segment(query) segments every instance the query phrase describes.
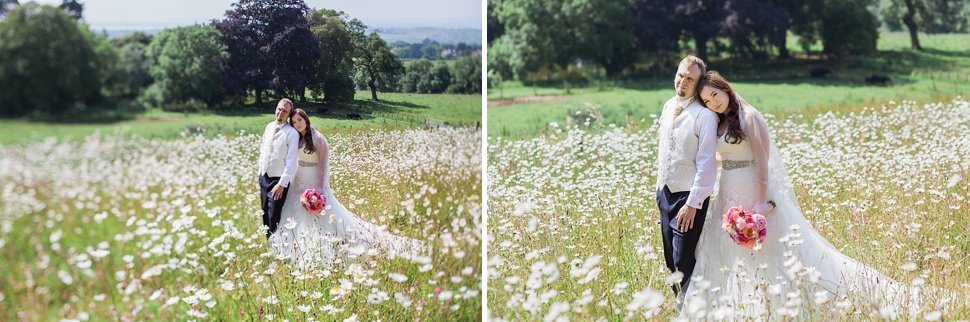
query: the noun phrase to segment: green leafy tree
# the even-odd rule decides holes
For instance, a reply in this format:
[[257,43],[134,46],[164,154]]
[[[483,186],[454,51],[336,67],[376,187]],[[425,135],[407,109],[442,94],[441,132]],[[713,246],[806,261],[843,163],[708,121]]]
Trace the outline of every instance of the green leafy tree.
[[[609,75],[616,74],[632,62],[632,44],[628,24],[630,0],[577,0],[555,1],[531,0],[498,0],[493,6],[494,16],[498,19],[494,24],[504,27],[504,34],[490,42],[490,64],[492,53],[499,55],[495,60],[504,66],[499,70],[519,78],[543,68],[564,68],[581,60],[603,67]],[[500,47],[495,52],[491,47]]]
[[821,40],[824,54],[835,56],[863,54],[875,51],[878,34],[876,16],[866,8],[873,2],[869,0],[807,0],[793,20],[792,32],[800,37],[799,44],[807,52],[812,45]]
[[56,7],[31,2],[18,7],[9,12],[7,18],[0,23],[0,113],[10,116],[49,114],[57,115],[66,112],[79,112],[96,103],[102,98],[101,89],[112,69],[115,56],[114,48],[103,35],[95,35],[86,25],[77,23],[76,19]]
[[152,41],[154,37],[150,35],[143,32],[135,32],[125,36],[111,40],[112,44],[114,44],[117,48],[121,48],[130,43],[136,42],[148,46]]
[[148,86],[152,83],[152,78],[149,71],[152,66],[153,61],[147,57],[146,52],[147,46],[139,42],[130,42],[122,47],[119,51],[114,73],[108,81],[108,92],[113,96],[128,99],[134,99]]
[[418,85],[417,91],[420,93],[439,94],[444,92],[449,87],[451,80],[451,74],[446,62],[440,61],[435,64],[430,73]]
[[146,101],[154,106],[169,107],[191,105],[203,102],[212,107],[221,102],[223,95],[221,80],[223,76],[223,64],[228,58],[226,46],[219,41],[223,35],[214,27],[197,25],[163,30],[147,48],[147,56],[155,62],[149,72],[155,81],[146,92]]
[[455,62],[451,69],[451,85],[447,88],[446,92],[451,93],[474,94],[480,94],[482,89],[482,78],[481,57],[475,56],[471,56],[462,58]]
[[865,1],[828,0],[824,8],[820,31],[820,37],[826,54],[839,56],[847,54],[852,55],[866,54],[875,51],[878,37],[877,22],[875,16],[867,9]]
[[377,91],[385,92],[405,70],[400,60],[393,54],[385,41],[376,33],[370,33],[361,44],[357,51],[356,64],[357,72],[357,82],[361,84],[366,84],[367,88],[371,91],[372,100],[379,101],[377,95]]
[[487,36],[487,44],[491,44],[493,40],[497,39],[499,37],[504,33],[505,29],[495,13],[495,9],[497,4],[500,0],[487,0]]
[[407,64],[405,72],[399,82],[400,91],[429,94],[435,94],[442,93],[447,89],[451,82],[451,74],[445,62],[434,63],[427,59],[423,58]]
[[405,71],[399,82],[399,90],[408,93],[413,93],[418,91],[418,85],[422,80],[424,78],[431,74],[431,70],[435,65],[427,59],[420,59],[411,62],[405,67]]
[[365,40],[364,31],[367,27],[357,19],[350,19],[345,13],[327,9],[322,9],[309,12],[307,19],[310,24],[310,30],[319,43],[320,57],[316,64],[314,78],[308,88],[316,94],[323,94],[327,101],[350,101],[354,99],[355,89],[353,77],[354,73],[354,59],[359,42]]
[[882,12],[883,17],[892,30],[900,25],[905,25],[909,32],[911,41],[911,49],[916,50],[923,50],[919,41],[918,32],[933,33],[964,32],[968,30],[968,13],[965,0],[893,0]]

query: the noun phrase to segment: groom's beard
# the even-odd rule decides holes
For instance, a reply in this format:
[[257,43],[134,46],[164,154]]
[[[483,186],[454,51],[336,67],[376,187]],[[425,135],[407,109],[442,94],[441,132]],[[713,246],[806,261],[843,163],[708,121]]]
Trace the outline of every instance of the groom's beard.
[[682,100],[686,99],[687,97],[687,95],[685,91],[678,91],[677,94],[679,99]]

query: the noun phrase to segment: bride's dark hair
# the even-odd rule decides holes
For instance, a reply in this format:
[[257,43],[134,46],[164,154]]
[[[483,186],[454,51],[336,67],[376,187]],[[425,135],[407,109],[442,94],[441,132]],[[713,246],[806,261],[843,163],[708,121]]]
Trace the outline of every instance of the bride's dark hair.
[[293,113],[300,116],[304,120],[306,124],[306,130],[302,133],[300,135],[299,141],[301,146],[307,154],[313,154],[316,150],[313,141],[313,131],[316,131],[311,125],[310,120],[307,114],[303,109],[299,108],[295,108]]
[[746,139],[746,137],[741,125],[741,121],[739,118],[739,111],[740,107],[737,98],[736,93],[728,81],[716,71],[708,71],[705,76],[701,78],[696,88],[697,99],[707,108],[707,104],[700,97],[701,92],[705,86],[710,86],[725,92],[729,98],[727,108],[723,114],[717,113],[719,120],[719,124],[726,124],[727,131],[725,135],[725,141],[732,144],[737,144]]

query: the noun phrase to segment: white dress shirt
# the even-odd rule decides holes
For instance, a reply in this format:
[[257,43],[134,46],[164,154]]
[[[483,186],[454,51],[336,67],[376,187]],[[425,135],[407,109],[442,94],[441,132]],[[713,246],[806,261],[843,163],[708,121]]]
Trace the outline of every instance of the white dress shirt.
[[[665,102],[660,122],[658,157],[657,190],[661,189],[666,185],[672,193],[690,191],[686,204],[698,209],[702,207],[704,199],[710,196],[713,191],[716,178],[716,147],[718,118],[715,113],[704,107],[698,101],[689,99],[680,102],[676,96]],[[675,111],[678,106],[683,108],[682,112],[675,117]]]
[[297,157],[299,142],[299,134],[292,126],[287,123],[278,124],[274,121],[267,125],[262,138],[260,151],[258,175],[266,174],[270,177],[280,177],[279,186],[287,187],[294,177],[297,169]]

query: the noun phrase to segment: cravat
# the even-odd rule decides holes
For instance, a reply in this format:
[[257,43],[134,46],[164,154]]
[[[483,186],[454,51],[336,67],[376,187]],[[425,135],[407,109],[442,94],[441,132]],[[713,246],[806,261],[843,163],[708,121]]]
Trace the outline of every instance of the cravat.
[[[683,108],[678,101],[677,106],[674,112],[674,117],[675,119],[680,115],[684,108]],[[687,106],[690,106],[693,102],[695,98],[693,96],[687,104]]]

